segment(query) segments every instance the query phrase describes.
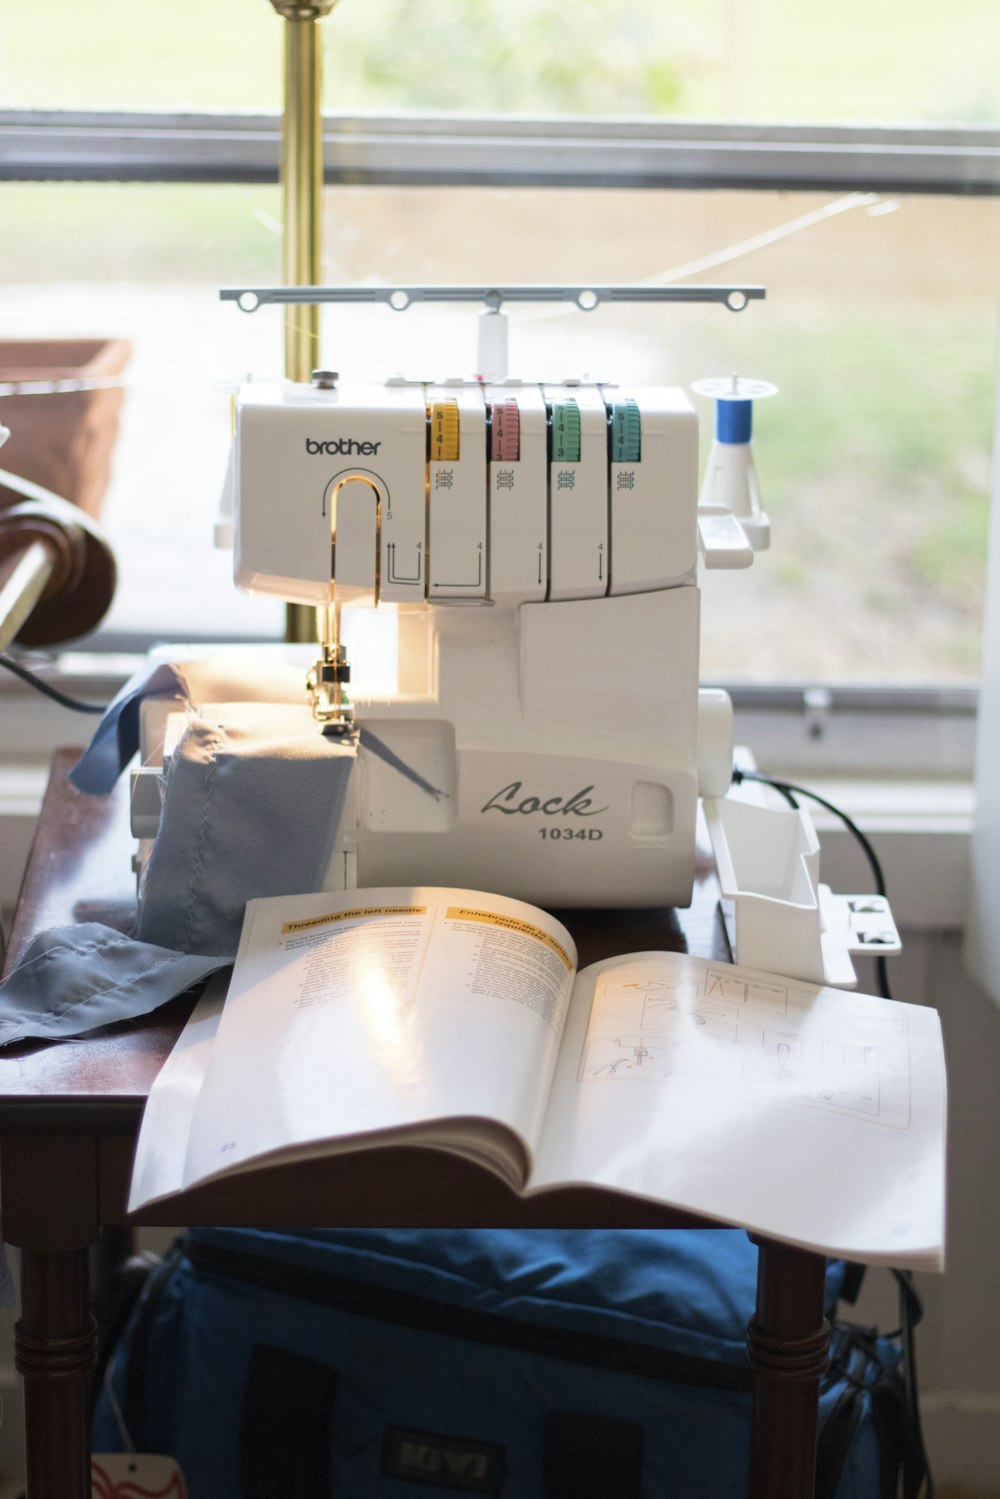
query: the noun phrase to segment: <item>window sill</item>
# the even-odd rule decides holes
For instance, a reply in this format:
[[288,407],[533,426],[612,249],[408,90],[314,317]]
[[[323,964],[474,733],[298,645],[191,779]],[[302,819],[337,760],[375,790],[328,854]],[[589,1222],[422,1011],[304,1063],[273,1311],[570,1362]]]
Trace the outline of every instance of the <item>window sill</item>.
[[[872,843],[883,867],[889,897],[898,926],[911,930],[961,929],[965,921],[970,841],[974,817],[974,789],[969,779],[857,778],[810,777],[800,781],[856,820]],[[821,877],[835,890],[850,894],[871,889],[871,875],[864,855],[850,831],[818,806],[812,816],[822,844]]]

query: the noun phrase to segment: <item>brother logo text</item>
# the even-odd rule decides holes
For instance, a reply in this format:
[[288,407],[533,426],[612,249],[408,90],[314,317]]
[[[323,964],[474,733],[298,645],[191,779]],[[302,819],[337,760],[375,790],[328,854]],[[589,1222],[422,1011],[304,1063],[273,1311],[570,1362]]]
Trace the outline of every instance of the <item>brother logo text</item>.
[[326,455],[331,456],[356,455],[371,456],[378,453],[381,442],[360,441],[350,437],[324,441],[307,438],[305,442],[306,452],[311,455]]

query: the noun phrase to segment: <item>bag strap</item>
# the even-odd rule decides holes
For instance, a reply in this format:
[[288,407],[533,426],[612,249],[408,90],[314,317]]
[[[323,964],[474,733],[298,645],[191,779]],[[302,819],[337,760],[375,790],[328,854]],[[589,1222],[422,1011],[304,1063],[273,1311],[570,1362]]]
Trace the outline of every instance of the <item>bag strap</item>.
[[863,1264],[851,1261],[845,1261],[843,1279],[838,1299],[852,1305],[857,1302],[868,1267]]
[[902,1347],[902,1376],[906,1399],[906,1427],[908,1440],[902,1468],[904,1499],[934,1499],[934,1483],[924,1443],[919,1402],[919,1386],[916,1351],[916,1328],[923,1316],[923,1304],[915,1288],[913,1272],[895,1269],[891,1272],[896,1281],[899,1294]]
[[[817,1435],[815,1499],[834,1499],[839,1489],[853,1441],[868,1407],[871,1371],[877,1364],[874,1342],[867,1330],[847,1324],[834,1323],[831,1332],[829,1364],[823,1388],[838,1390],[832,1405],[820,1410],[820,1422]],[[879,1499],[886,1499],[880,1490]]]
[[239,1478],[241,1499],[274,1499],[275,1494],[333,1495],[331,1436],[337,1385],[337,1371],[320,1362],[270,1345],[258,1344],[251,1353],[243,1404],[239,1442]]
[[149,1449],[149,1439],[143,1435],[148,1404],[146,1390],[151,1358],[150,1348],[156,1320],[162,1301],[168,1293],[181,1256],[181,1248],[176,1242],[166,1256],[151,1270],[146,1278],[123,1337],[107,1362],[103,1379],[105,1384],[112,1381],[119,1354],[125,1357],[125,1369],[120,1412],[115,1416],[125,1449]]
[[643,1427],[637,1423],[584,1411],[552,1410],[546,1414],[544,1438],[544,1499],[577,1499],[585,1493],[589,1499],[639,1499],[642,1471]]
[[839,1489],[850,1446],[860,1422],[870,1413],[879,1457],[879,1499],[933,1499],[934,1487],[903,1368],[896,1366],[901,1351],[891,1338],[880,1338],[874,1329],[847,1324],[834,1325],[828,1381],[843,1389],[819,1430],[816,1499],[832,1499]]

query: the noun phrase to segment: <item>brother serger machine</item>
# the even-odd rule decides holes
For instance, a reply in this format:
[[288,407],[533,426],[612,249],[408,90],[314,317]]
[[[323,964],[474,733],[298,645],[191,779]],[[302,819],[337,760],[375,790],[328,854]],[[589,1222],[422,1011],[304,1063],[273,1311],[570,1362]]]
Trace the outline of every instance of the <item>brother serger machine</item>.
[[[725,894],[735,902],[739,961],[828,982],[853,982],[847,950],[894,950],[889,911],[859,912],[818,886],[818,844],[800,813],[732,797],[732,710],[724,691],[699,689],[699,566],[741,568],[768,542],[767,520],[759,505],[750,442],[751,398],[772,388],[728,378],[698,387],[718,397],[719,425],[699,500],[697,414],[683,390],[570,380],[557,385],[482,379],[358,386],[318,371],[310,384],[248,383],[236,395],[231,492],[236,583],[247,591],[317,607],[325,638],[308,682],[319,732],[362,735],[327,886],[437,884],[493,889],[551,907],[687,905],[692,897],[699,798],[706,804]],[[351,661],[342,639],[382,615],[388,622],[391,688],[374,693],[349,683]],[[365,751],[365,730],[384,753]]]
[[332,641],[315,669],[317,712],[332,728],[355,718],[428,784],[432,794],[379,758],[360,755],[352,828],[344,827],[348,876],[361,885],[439,883],[496,889],[551,906],[687,904],[691,898],[698,790],[723,796],[731,780],[731,714],[723,694],[698,692],[699,592],[697,585],[697,417],[681,390],[462,383],[341,389],[321,377],[311,387],[249,385],[238,396],[235,443],[235,576],[240,587],[305,604],[379,607],[396,613],[398,684],[391,698],[345,697]]

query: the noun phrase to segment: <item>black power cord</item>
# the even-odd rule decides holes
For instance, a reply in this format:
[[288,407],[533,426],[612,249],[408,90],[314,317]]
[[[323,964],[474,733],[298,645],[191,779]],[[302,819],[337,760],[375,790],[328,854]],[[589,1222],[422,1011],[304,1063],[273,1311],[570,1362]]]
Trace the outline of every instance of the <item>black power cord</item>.
[[102,714],[106,709],[106,704],[97,704],[73,697],[50,684],[37,674],[5,652],[0,652],[0,665],[37,690],[63,706],[74,711],[93,714]]

